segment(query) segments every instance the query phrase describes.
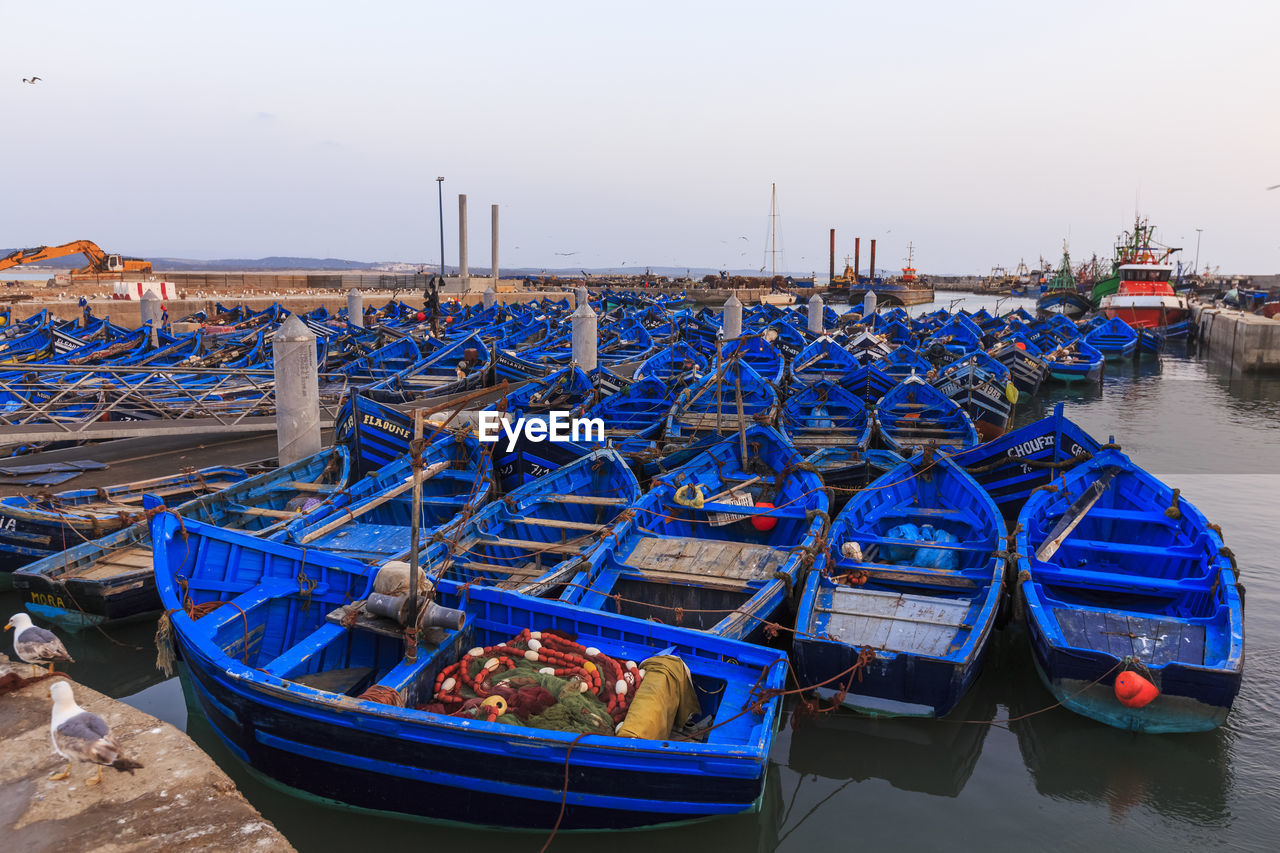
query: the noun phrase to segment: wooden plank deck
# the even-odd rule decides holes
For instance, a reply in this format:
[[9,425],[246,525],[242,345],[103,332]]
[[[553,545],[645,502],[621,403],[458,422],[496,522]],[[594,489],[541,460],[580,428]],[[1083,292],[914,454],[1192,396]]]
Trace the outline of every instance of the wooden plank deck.
[[840,642],[859,647],[868,647],[910,654],[944,657],[958,634],[974,601],[876,590],[837,588],[832,592],[829,603],[820,602],[818,612],[827,616],[826,633]]
[[1104,651],[1118,658],[1129,656],[1153,666],[1176,662],[1198,665],[1204,664],[1205,626],[1173,618],[1156,618],[1139,615],[1071,608],[1054,608],[1053,613],[1068,643],[1074,646]]

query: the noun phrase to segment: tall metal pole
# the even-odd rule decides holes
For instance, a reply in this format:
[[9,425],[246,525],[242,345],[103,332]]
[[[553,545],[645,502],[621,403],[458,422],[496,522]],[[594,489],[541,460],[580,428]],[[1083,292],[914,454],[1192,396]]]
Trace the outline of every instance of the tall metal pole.
[[1199,274],[1199,261],[1200,247],[1201,233],[1203,229],[1199,228],[1196,228],[1197,236],[1195,267],[1193,271],[1194,276]]
[[438,187],[439,211],[439,227],[440,249],[440,275],[443,280],[445,273],[445,263],[444,246],[442,184],[445,177],[437,177]]

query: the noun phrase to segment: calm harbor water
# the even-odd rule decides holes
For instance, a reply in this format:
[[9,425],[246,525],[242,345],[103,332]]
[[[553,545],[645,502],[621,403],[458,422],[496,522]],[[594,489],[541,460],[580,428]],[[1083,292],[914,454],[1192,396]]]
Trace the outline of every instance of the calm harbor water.
[[[1019,411],[1018,425],[1034,420],[1062,401],[1068,415],[1101,440],[1111,436],[1140,464],[1176,488],[1223,528],[1247,586],[1245,680],[1225,727],[1205,734],[1156,736],[1120,732],[1054,707],[1052,698],[1036,679],[1025,637],[1016,627],[999,634],[977,686],[949,719],[942,721],[869,720],[840,714],[780,730],[772,753],[767,790],[759,813],[675,828],[636,833],[560,835],[552,846],[561,851],[632,850],[700,851],[716,849],[804,852],[836,844],[843,850],[1163,850],[1202,847],[1272,851],[1280,838],[1280,729],[1275,698],[1280,695],[1280,553],[1275,495],[1280,491],[1280,377],[1242,379],[1195,356],[1174,352],[1157,364],[1110,366],[1101,389],[1049,387]],[[66,640],[77,662],[66,670],[72,677],[184,729],[224,767],[251,801],[303,852],[417,844],[478,851],[539,850],[546,834],[499,832],[360,814],[297,799],[254,777],[227,752],[197,710],[189,714],[178,678],[165,680],[154,670],[153,622],[90,632]],[[936,304],[995,308],[991,298],[953,294]],[[2,594],[0,610],[9,614],[21,605],[13,594]],[[1030,300],[1004,300],[1001,310],[1032,304]]]

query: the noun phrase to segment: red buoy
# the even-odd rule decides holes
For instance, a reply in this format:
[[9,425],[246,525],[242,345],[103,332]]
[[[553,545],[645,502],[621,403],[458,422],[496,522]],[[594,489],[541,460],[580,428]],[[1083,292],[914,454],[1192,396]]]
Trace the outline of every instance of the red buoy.
[[420,310],[416,315],[417,322],[423,322],[426,318],[426,314]]
[[1020,350],[1026,350],[1026,345],[1023,341],[1019,341],[1015,343],[1015,347]]
[[[751,518],[753,527],[758,531],[763,532],[767,532],[771,531],[776,527],[777,521],[776,517],[764,515],[756,515]],[[774,504],[766,502],[757,502],[754,506],[758,509],[769,509],[776,508]]]
[[1135,672],[1126,671],[1117,676],[1114,687],[1115,697],[1126,707],[1140,709],[1151,703],[1159,694],[1158,688],[1148,680]]

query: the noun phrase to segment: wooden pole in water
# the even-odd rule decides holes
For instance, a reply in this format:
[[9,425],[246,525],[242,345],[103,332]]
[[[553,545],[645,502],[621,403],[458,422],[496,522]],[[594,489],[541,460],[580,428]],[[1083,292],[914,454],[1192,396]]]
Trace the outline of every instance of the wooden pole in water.
[[410,518],[411,527],[409,597],[409,624],[404,631],[407,644],[406,659],[411,663],[416,661],[417,653],[418,583],[422,480],[419,475],[422,469],[423,440],[423,414],[421,408],[414,411],[413,426],[413,439],[410,447],[413,482]]
[[741,458],[741,465],[745,472],[748,464],[747,445],[745,434],[744,409],[742,395],[741,378],[740,369],[734,373],[735,388],[736,392],[738,428],[740,440]]

